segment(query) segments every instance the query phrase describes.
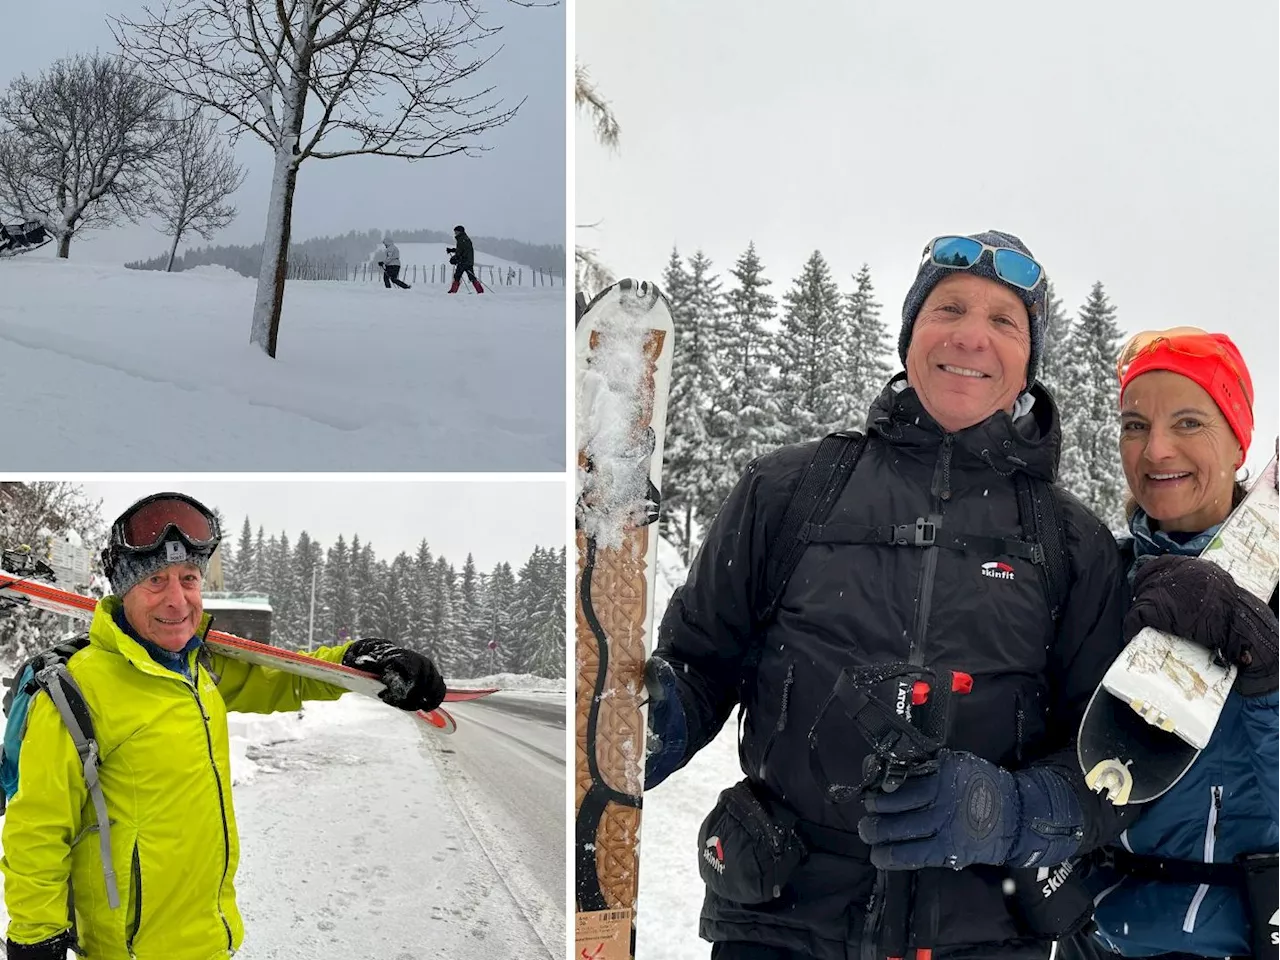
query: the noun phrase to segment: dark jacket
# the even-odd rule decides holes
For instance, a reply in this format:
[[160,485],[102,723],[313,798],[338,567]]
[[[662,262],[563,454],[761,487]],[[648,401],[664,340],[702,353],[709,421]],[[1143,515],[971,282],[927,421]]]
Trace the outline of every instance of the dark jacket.
[[463,268],[474,268],[474,248],[472,240],[466,233],[455,233],[456,266]]
[[[1026,559],[931,547],[814,544],[801,557],[773,620],[757,628],[766,554],[817,442],[784,447],[751,463],[711,526],[684,585],[676,591],[662,621],[656,654],[673,664],[690,737],[686,759],[716,736],[738,699],[742,664],[757,632],[761,653],[757,674],[741,691],[746,720],[739,751],[744,772],[806,821],[854,834],[864,810],[860,803],[830,804],[811,770],[809,733],[842,667],[907,660],[916,652],[925,665],[972,674],[973,692],[957,700],[949,745],[1010,768],[1049,764],[1069,781],[1088,817],[1082,850],[1115,839],[1121,829],[1116,809],[1086,788],[1075,756],[1074,739],[1085,705],[1119,649],[1128,593],[1115,540],[1076,499],[1060,490],[1071,570],[1068,607],[1055,629],[1038,569]],[[1056,411],[1049,394],[1037,386],[1032,412],[1016,421],[1003,412],[957,434],[944,433],[898,375],[869,412],[870,442],[826,523],[902,524],[935,514],[955,532],[1021,538],[1013,471],[1054,479],[1061,440]],[[777,900],[749,907],[706,894],[700,933],[714,941],[749,940],[804,952],[824,960],[856,956],[873,934],[865,920],[876,873],[864,857],[813,850]],[[973,955],[1048,955],[1048,943],[1027,941],[1002,892],[1004,867],[976,867],[946,873],[941,882],[940,956],[957,955],[946,946],[983,944]],[[827,746],[820,765],[832,780],[857,783],[867,747],[836,709],[822,717],[818,740]],[[1013,576],[985,576],[983,565],[999,559],[1013,568]]]
[[[1279,841],[1277,794],[1280,788],[1280,747],[1276,692],[1248,699],[1233,691],[1228,697],[1210,741],[1184,776],[1164,795],[1142,807],[1138,819],[1125,830],[1119,840],[1129,852],[1180,860],[1230,863],[1240,853],[1274,851]],[[1249,914],[1244,891],[1228,886],[1166,883],[1124,876],[1101,867],[1088,878],[1097,902],[1095,916],[1099,937],[1117,953],[1133,957],[1173,951],[1205,957],[1244,956],[1251,951]],[[1133,540],[1122,541],[1122,553],[1132,566]],[[1269,603],[1274,613],[1278,606],[1274,592]]]

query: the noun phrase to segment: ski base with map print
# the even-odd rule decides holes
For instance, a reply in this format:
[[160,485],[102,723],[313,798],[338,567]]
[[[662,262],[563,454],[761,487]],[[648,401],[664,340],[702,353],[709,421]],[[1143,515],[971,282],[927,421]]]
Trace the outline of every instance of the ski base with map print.
[[640,826],[647,732],[643,672],[652,644],[661,471],[674,339],[670,304],[656,285],[645,281],[623,280],[597,294],[582,314],[576,327],[577,557],[575,636],[575,957],[581,960],[629,960],[635,956],[635,916],[638,887]]
[[[221,655],[331,684],[364,696],[375,698],[386,688],[375,675],[337,663],[332,663],[256,641],[242,638],[211,629],[205,637],[205,644]],[[98,600],[0,569],[0,604],[26,605],[83,620],[91,620]],[[451,734],[458,728],[455,718],[442,707],[429,711],[417,711],[417,716],[432,729],[440,733]],[[448,690],[444,701],[454,702],[478,699],[498,691],[494,689]],[[13,562],[16,555],[6,553],[6,561]]]
[[[1118,805],[1147,803],[1164,794],[1186,773],[1210,739],[1235,678],[1237,668],[1217,662],[1212,651],[1191,642],[1147,627],[1135,636],[1105,674],[1088,705],[1079,730],[1078,757],[1089,787]],[[1273,458],[1200,556],[1224,568],[1241,588],[1268,602],[1280,579],[1280,552],[1276,541],[1280,530],[1280,497],[1277,493],[1277,459]]]

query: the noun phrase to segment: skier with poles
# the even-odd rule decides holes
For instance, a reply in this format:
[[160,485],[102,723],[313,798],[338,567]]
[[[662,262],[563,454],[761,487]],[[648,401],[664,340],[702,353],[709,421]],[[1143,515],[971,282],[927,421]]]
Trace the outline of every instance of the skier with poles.
[[721,508],[663,618],[656,650],[646,666],[651,734],[645,788],[656,787],[716,736],[735,705],[740,705],[742,782],[726,790],[703,826],[700,868],[707,890],[699,930],[717,960],[843,960],[847,957],[1048,957],[1053,942],[1087,923],[1091,902],[1069,877],[1044,896],[1038,874],[1116,838],[1125,816],[1086,787],[1072,741],[1087,701],[1119,649],[1128,595],[1119,553],[1105,527],[1073,496],[1054,486],[1062,434],[1054,401],[1035,378],[1047,335],[1045,271],[1016,236],[993,232],[931,240],[904,303],[899,351],[906,370],[889,381],[867,415],[867,436],[843,435],[783,448],[753,461]]
[[[215,515],[195,499],[176,493],[158,493],[132,504],[113,524],[102,562],[114,593],[99,602],[85,643],[60,660],[51,653],[24,664],[6,707],[5,757],[16,761],[17,785],[5,784],[8,803],[3,829],[4,896],[9,915],[5,955],[12,960],[64,960],[69,948],[99,960],[206,960],[233,955],[245,933],[233,891],[240,851],[232,800],[227,712],[296,711],[304,700],[334,700],[346,692],[339,687],[213,654],[201,644],[212,619],[202,611],[203,576],[222,535]],[[377,674],[387,687],[381,698],[404,710],[435,709],[445,696],[445,683],[429,658],[369,637],[313,652],[315,657]]]

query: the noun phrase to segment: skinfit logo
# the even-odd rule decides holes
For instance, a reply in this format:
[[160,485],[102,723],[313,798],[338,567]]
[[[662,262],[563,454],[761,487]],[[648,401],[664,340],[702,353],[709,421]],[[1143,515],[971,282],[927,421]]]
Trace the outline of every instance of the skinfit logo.
[[1043,898],[1049,898],[1063,885],[1074,870],[1074,861],[1067,861],[1051,871],[1047,868],[1040,868],[1037,873],[1037,881],[1044,884],[1041,891]]
[[[1280,908],[1273,915],[1269,921],[1270,925],[1280,928]],[[1271,932],[1271,945],[1280,945],[1280,929]]]
[[1009,565],[1005,563],[997,561],[993,561],[982,564],[981,571],[982,575],[989,578],[1011,580],[1015,579],[1015,573],[1013,568]]
[[712,836],[705,843],[703,857],[717,873],[722,874],[725,867],[723,849],[720,840],[718,836]]

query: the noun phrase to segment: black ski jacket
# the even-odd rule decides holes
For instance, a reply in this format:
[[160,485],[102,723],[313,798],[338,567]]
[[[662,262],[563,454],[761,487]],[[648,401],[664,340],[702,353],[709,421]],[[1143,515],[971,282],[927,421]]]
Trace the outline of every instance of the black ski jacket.
[[465,232],[455,235],[457,266],[464,268],[474,268],[474,247],[471,238]]
[[[859,801],[832,803],[811,767],[809,734],[843,667],[908,660],[972,675],[972,693],[956,698],[949,744],[1011,769],[1046,763],[1066,777],[1076,791],[1087,818],[1082,853],[1116,838],[1123,827],[1116,809],[1085,786],[1075,753],[1075,733],[1090,696],[1121,647],[1128,588],[1113,535],[1079,502],[1059,488],[1070,567],[1070,597],[1055,627],[1039,570],[1029,560],[933,547],[812,543],[804,553],[770,622],[758,625],[768,550],[817,442],[783,447],[754,461],[721,507],[683,586],[676,591],[661,623],[656,654],[673,664],[690,733],[685,761],[716,735],[739,700],[745,710],[739,750],[743,773],[807,823],[855,835],[864,808]],[[937,425],[899,374],[871,407],[867,448],[826,522],[875,526],[937,515],[952,530],[985,536],[1022,538],[1013,474],[1017,469],[1052,482],[1056,474],[1061,440],[1056,408],[1044,388],[1035,387],[1033,409],[1016,422],[1003,411],[972,427],[950,435]],[[877,873],[861,852],[809,846],[809,854],[777,899],[762,905],[738,905],[707,891],[699,932],[710,941],[752,940],[831,960],[873,956],[875,911],[868,912]],[[1048,957],[1049,941],[1032,937],[1002,892],[1006,868],[980,866],[942,872],[938,956]],[[818,726],[822,773],[835,782],[858,784],[867,746],[838,709],[827,709]],[[761,656],[754,676],[743,667],[753,646]],[[991,577],[990,560],[1013,568]]]

